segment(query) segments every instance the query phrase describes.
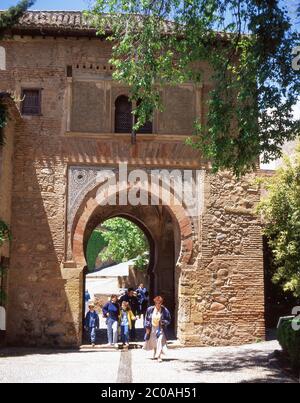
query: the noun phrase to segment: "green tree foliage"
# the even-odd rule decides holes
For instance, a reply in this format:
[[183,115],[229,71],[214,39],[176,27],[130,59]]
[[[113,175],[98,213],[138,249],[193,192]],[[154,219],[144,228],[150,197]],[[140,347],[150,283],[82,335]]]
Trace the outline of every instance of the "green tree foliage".
[[96,260],[99,254],[106,245],[107,245],[102,233],[100,230],[96,229],[97,230],[94,230],[88,242],[87,249],[87,260],[88,268],[91,272],[92,271],[96,268],[95,267]]
[[142,269],[146,266],[148,262],[149,244],[142,230],[130,221],[122,218],[114,218],[106,221],[103,225],[104,230],[102,234],[108,246],[100,253],[99,257],[104,261],[110,259],[118,263],[125,262],[136,258],[136,268]]
[[4,245],[3,244],[11,239],[11,236],[10,231],[6,223],[0,219],[0,247]]
[[299,35],[293,32],[287,12],[277,0],[97,0],[89,14],[101,36],[110,32],[109,37],[113,44],[113,56],[111,61],[115,68],[114,78],[130,87],[132,100],[141,102],[134,112],[137,116],[136,129],[152,118],[154,109],[162,109],[160,91],[161,86],[181,83],[186,81],[201,82],[202,78],[196,65],[199,60],[206,62],[213,68],[214,89],[210,92],[209,109],[206,123],[195,122],[195,134],[189,143],[202,151],[207,158],[212,161],[214,170],[230,167],[237,174],[243,173],[254,166],[260,153],[264,155],[264,163],[280,156],[283,141],[293,139],[299,131],[300,121],[292,119],[293,107],[296,103],[300,93],[300,74],[292,69],[292,48],[299,43]]
[[261,212],[266,223],[265,230],[265,234],[268,238],[270,247],[272,251],[274,258],[275,269],[273,277],[273,281],[280,284],[285,291],[289,291],[293,293],[295,297],[300,297],[300,146],[298,146],[296,154],[293,158],[285,158],[285,164],[271,177],[266,179],[262,179],[262,185],[267,190],[267,195],[260,203],[257,210]]
[[20,0],[17,5],[9,8],[9,9],[4,11],[0,13],[0,38],[2,37],[5,30],[8,29],[17,23],[20,18],[24,13],[29,8],[34,5],[35,1],[36,0]]

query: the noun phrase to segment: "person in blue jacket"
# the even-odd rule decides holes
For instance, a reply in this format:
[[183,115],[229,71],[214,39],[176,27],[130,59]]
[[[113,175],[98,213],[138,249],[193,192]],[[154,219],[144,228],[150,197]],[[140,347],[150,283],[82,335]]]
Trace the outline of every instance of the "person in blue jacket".
[[86,290],[85,293],[85,313],[86,315],[89,310],[88,305],[89,307],[89,301],[90,303],[91,298],[90,294],[88,290]]
[[107,326],[108,344],[113,345],[117,348],[118,348],[118,325],[120,310],[118,302],[118,299],[116,295],[112,295],[109,302],[106,303],[103,307],[103,316],[108,319],[106,321]]
[[89,335],[90,341],[93,347],[95,347],[96,339],[96,331],[99,327],[99,317],[96,311],[95,312],[95,307],[93,303],[89,303],[89,310],[86,315],[85,322],[85,328]]
[[147,308],[148,308],[149,294],[146,287],[145,288],[143,283],[142,282],[136,290],[136,293],[139,305],[139,313],[144,316],[144,320],[145,319]]
[[85,302],[89,302],[91,298],[91,297],[88,290],[86,290],[85,293]]
[[164,299],[160,296],[154,297],[154,305],[148,308],[146,314],[144,326],[146,331],[145,338],[145,342],[144,349],[148,351],[154,351],[153,359],[158,359],[158,362],[162,362],[162,354],[164,354],[167,347],[166,328],[170,325],[171,321],[171,316],[169,310],[163,305]]

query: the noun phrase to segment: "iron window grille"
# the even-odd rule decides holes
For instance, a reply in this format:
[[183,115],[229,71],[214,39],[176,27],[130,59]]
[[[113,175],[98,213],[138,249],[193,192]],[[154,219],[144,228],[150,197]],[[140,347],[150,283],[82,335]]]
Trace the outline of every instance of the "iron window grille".
[[[132,104],[127,96],[121,95],[116,99],[115,106],[115,133],[132,133],[133,123]],[[137,133],[144,134],[152,134],[153,130],[152,122],[146,122],[144,126],[139,129]]]

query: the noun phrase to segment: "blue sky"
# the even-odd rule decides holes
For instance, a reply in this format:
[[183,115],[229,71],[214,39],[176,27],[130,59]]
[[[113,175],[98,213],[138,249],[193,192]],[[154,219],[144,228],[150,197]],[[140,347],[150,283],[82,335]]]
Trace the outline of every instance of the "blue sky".
[[[37,0],[33,8],[37,10],[79,10],[86,9],[91,0]],[[4,9],[8,7],[16,4],[19,0],[0,0],[0,9]],[[281,0],[282,3],[287,5],[291,10],[293,9],[295,4],[299,4],[299,0]]]
[[[89,0],[37,0],[35,4],[31,9],[38,10],[80,10],[88,8]],[[5,9],[9,7],[18,3],[18,0],[0,0],[0,9]]]
[[[88,9],[90,3],[93,3],[93,0],[36,0],[36,2],[32,9],[37,10],[75,10],[73,11],[79,10]],[[292,19],[295,15],[296,4],[300,4],[300,0],[281,0],[281,3],[286,5],[290,12]],[[11,6],[16,4],[19,0],[0,0],[0,9],[5,9]],[[297,29],[299,26],[297,23]]]

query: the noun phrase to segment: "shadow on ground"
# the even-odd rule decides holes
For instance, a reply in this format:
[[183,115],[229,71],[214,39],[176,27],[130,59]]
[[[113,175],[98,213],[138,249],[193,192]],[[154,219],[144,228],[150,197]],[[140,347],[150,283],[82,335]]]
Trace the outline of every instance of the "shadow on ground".
[[31,347],[29,348],[10,347],[0,348],[0,358],[19,357],[34,355],[54,355],[76,353],[80,352],[81,353],[89,354],[93,354],[93,351],[88,351],[90,350],[85,351],[79,350],[79,348],[70,349],[70,348],[66,349],[60,348],[61,349],[55,348],[46,347],[34,348]]
[[286,373],[277,365],[270,362],[271,354],[260,352],[256,350],[247,350],[240,353],[233,352],[231,353],[219,353],[204,360],[200,359],[196,361],[189,361],[189,367],[185,369],[194,373],[198,373],[204,376],[216,373],[225,373],[232,372],[233,378],[235,373],[240,375],[245,371],[253,370],[254,371],[258,368],[263,369],[264,375],[260,378],[255,378],[248,381],[241,381],[238,383],[290,383],[294,380],[296,384],[298,380],[291,378],[290,374]]

